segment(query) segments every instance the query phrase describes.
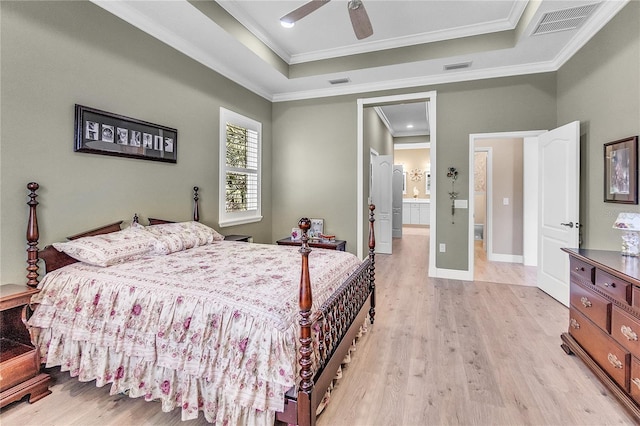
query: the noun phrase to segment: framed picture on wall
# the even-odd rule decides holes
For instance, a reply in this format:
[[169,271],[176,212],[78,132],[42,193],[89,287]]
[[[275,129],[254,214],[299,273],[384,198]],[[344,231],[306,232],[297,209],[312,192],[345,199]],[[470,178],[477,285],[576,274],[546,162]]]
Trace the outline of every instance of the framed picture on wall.
[[177,163],[177,130],[172,128],[76,104],[75,109],[75,130],[74,151],[113,156],[127,157],[173,163]]
[[604,201],[607,202],[629,204],[638,204],[638,136],[631,137],[604,144]]

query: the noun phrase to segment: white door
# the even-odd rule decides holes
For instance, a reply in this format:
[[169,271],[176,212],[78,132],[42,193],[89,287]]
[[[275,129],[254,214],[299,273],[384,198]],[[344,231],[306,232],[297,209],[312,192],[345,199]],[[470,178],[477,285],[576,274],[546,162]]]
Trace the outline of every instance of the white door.
[[383,156],[372,156],[372,201],[375,206],[375,219],[374,228],[376,240],[376,253],[387,254],[392,254],[392,217],[393,213],[392,204],[392,184],[393,156],[389,155]]
[[402,238],[403,209],[403,188],[404,180],[403,165],[393,165],[392,202],[392,238]]
[[563,246],[577,248],[579,243],[579,160],[580,156],[579,143],[579,122],[576,121],[540,135],[538,148],[539,160],[539,188],[540,194],[538,210],[539,223],[538,228],[538,260],[537,279],[538,287],[563,304],[569,307],[569,256],[560,250]]

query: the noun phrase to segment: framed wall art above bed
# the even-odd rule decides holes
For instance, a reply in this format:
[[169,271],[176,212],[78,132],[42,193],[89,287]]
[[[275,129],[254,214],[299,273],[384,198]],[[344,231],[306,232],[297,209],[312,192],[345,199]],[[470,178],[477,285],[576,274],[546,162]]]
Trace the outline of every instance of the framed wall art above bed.
[[75,109],[75,134],[74,151],[114,156],[127,157],[173,163],[177,163],[177,130],[172,128],[76,104]]

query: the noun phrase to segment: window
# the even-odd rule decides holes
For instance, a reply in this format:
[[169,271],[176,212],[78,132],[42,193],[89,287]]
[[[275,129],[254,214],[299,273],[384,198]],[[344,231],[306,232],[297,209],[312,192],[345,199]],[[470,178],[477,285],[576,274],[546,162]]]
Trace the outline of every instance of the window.
[[221,107],[220,112],[220,182],[219,223],[220,227],[256,222],[262,220],[261,211],[261,123]]

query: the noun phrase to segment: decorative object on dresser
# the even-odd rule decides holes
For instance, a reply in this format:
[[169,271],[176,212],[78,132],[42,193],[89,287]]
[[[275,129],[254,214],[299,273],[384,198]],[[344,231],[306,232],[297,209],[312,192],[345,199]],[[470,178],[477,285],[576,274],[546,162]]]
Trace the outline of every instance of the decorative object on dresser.
[[129,157],[141,159],[173,163],[177,163],[177,130],[172,128],[155,124],[132,118],[76,104],[75,109],[75,138],[74,151],[114,156]]
[[[317,240],[308,242],[308,245],[313,248],[321,248],[342,251],[346,251],[346,241],[342,240],[338,240],[334,239],[333,241]],[[301,241],[295,241],[288,237],[276,241],[277,245],[299,246],[303,245]]]
[[637,337],[640,333],[640,258],[634,257],[622,256],[616,251],[562,248],[570,257],[570,308],[568,332],[561,335],[563,349],[569,354],[574,353],[585,363],[623,405],[640,423],[640,342]]
[[638,135],[604,144],[604,201],[607,202],[629,204],[638,204]]
[[622,238],[622,247],[621,254],[625,256],[640,256],[640,213],[630,213],[620,213],[617,218],[612,228],[623,231]]
[[21,399],[29,394],[29,402],[33,403],[51,393],[49,389],[50,375],[41,373],[39,356],[35,347],[31,343],[31,337],[24,323],[28,319],[30,298],[39,291],[24,285],[9,284],[0,286],[0,407]]

